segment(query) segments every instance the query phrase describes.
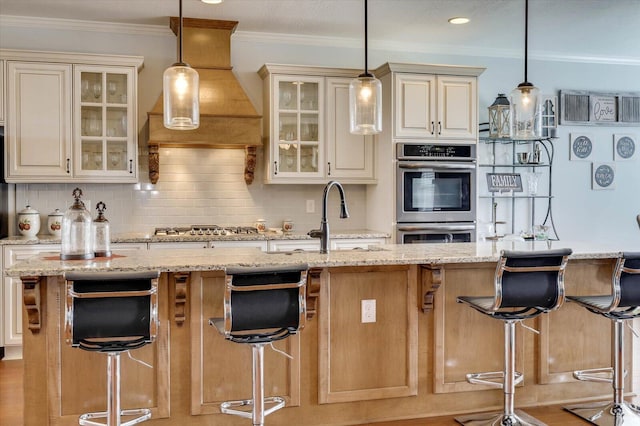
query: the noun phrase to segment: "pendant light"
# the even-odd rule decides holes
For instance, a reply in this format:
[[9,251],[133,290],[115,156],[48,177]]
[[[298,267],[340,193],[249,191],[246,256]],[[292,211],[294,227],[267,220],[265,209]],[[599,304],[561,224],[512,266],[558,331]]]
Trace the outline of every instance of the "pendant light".
[[541,110],[539,100],[539,89],[527,80],[528,62],[528,0],[525,0],[525,40],[524,63],[524,81],[517,86],[510,94],[511,116],[511,127],[510,136],[514,139],[533,139],[540,138],[542,133],[541,122]]
[[187,64],[183,62],[182,54],[183,52],[183,29],[182,0],[179,0],[179,55],[178,62],[174,63],[170,68],[166,69],[163,75],[164,122],[164,126],[169,129],[176,130],[190,130],[199,128],[199,76],[197,72]]
[[365,30],[364,34],[365,48],[365,61],[364,72],[355,79],[350,82],[349,89],[350,133],[355,134],[364,135],[379,134],[382,130],[382,89],[381,82],[372,74],[368,72],[368,63],[367,0],[364,0],[364,13],[365,17],[364,22]]

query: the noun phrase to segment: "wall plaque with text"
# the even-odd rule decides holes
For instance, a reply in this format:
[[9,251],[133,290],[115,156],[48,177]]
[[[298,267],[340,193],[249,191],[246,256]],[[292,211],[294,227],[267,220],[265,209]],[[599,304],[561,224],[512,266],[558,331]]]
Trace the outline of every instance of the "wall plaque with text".
[[518,192],[522,192],[523,190],[522,184],[521,175],[517,173],[487,173],[486,175],[488,191],[491,192],[505,192],[509,191]]

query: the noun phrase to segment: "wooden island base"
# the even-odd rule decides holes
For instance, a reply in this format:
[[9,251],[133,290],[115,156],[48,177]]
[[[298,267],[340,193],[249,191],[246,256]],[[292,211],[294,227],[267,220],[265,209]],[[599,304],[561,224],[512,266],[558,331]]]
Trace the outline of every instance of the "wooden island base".
[[[377,421],[420,418],[500,409],[503,399],[501,390],[466,383],[465,373],[502,370],[503,357],[503,325],[455,302],[458,295],[492,295],[495,262],[434,265],[362,266],[312,269],[308,285],[308,321],[301,334],[275,345],[293,356],[293,361],[267,348],[265,352],[265,394],[285,396],[287,407],[266,418],[267,425],[351,425]],[[184,426],[247,425],[251,421],[219,413],[221,401],[251,398],[251,347],[225,341],[207,322],[208,318],[222,315],[223,272],[204,272],[162,273],[159,289],[159,333],[155,343],[131,352],[132,357],[153,365],[152,369],[124,355],[122,362],[122,402],[124,408],[152,407],[152,419],[144,424]],[[64,285],[60,275],[30,279],[23,276],[25,305],[24,314],[25,426],[77,425],[80,413],[103,410],[106,403],[106,356],[71,348],[64,342]],[[541,331],[539,335],[519,326],[517,330],[517,369],[525,374],[524,384],[516,389],[516,403],[518,408],[611,398],[611,385],[576,381],[572,377],[572,370],[611,366],[611,322],[567,302],[560,310],[525,323]],[[610,259],[570,260],[565,279],[567,294],[608,293],[614,261]],[[361,300],[376,300],[376,323],[361,323]],[[627,389],[631,390],[631,343],[627,347]]]

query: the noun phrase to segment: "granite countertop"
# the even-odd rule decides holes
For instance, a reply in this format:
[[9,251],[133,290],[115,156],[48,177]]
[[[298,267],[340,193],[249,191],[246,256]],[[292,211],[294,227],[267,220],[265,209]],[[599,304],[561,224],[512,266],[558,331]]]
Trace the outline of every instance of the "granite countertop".
[[[181,236],[177,235],[173,236],[157,236],[147,233],[128,233],[114,234],[111,239],[111,243],[143,243],[166,242],[187,242],[191,241],[195,242],[214,241],[257,241],[280,240],[300,240],[313,239],[305,233],[289,232],[291,233],[275,232],[265,232],[256,234],[241,234],[221,236],[209,235],[196,236],[186,235]],[[46,234],[42,234],[32,238],[20,236],[14,236],[0,239],[0,245],[18,245],[22,244],[26,245],[43,244],[60,244],[60,237]],[[390,235],[387,233],[363,229],[354,229],[356,230],[331,231],[331,239],[357,239],[380,238],[390,238]]]
[[496,262],[501,250],[545,250],[551,248],[573,248],[572,259],[614,258],[629,247],[619,247],[614,244],[597,244],[588,242],[548,241],[529,241],[525,242],[496,242],[400,245],[394,244],[374,246],[369,250],[333,250],[328,255],[315,252],[281,252],[273,253],[263,252],[256,248],[224,248],[207,250],[193,249],[176,250],[164,249],[144,251],[131,255],[119,255],[116,249],[113,258],[84,261],[59,261],[57,253],[44,253],[38,256],[18,263],[6,269],[5,273],[9,276],[37,276],[60,275],[68,271],[137,271],[158,270],[164,272],[221,270],[233,266],[273,266],[305,263],[312,267],[326,267],[380,265],[464,263]]

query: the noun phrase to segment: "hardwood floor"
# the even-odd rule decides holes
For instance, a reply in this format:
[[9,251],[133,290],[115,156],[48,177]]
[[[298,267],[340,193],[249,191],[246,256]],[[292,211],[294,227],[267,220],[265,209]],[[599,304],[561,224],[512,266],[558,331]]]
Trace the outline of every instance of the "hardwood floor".
[[[0,426],[23,426],[22,405],[23,394],[22,383],[23,362],[18,360],[0,361]],[[549,407],[527,408],[526,412],[551,426],[573,426],[588,424],[577,417],[565,411],[559,406],[547,406]],[[361,425],[384,426],[411,426],[458,425],[451,416],[434,418],[378,423],[373,424],[369,423]]]

